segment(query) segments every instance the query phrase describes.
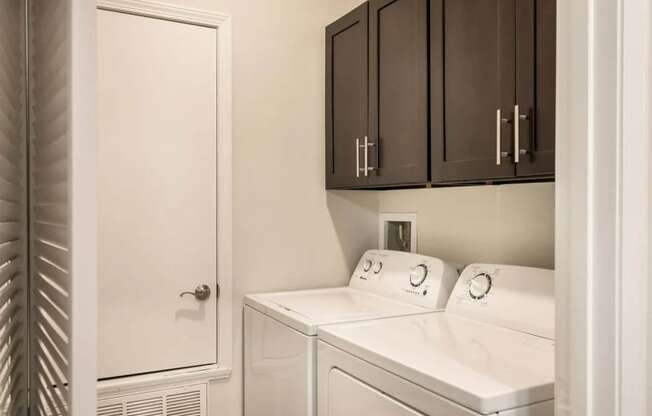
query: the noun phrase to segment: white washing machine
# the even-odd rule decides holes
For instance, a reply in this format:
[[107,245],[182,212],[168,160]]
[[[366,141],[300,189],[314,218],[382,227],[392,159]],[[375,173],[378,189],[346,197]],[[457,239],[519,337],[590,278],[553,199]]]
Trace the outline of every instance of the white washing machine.
[[512,416],[552,416],[554,412],[554,271],[512,266],[473,264],[464,270],[450,298],[445,312],[329,326],[319,328],[318,401],[318,416],[468,416],[489,415]]
[[443,309],[458,278],[458,272],[454,266],[439,259],[416,254],[381,250],[370,250],[363,255],[351,277],[348,287],[250,295],[245,297],[244,320],[244,411],[246,416],[316,416],[317,370],[317,328],[322,325],[427,313]]

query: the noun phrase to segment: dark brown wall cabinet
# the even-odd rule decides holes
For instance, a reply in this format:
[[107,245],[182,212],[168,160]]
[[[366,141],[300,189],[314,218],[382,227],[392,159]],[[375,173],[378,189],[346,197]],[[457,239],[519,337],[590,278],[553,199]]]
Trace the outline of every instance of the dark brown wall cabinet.
[[362,5],[326,28],[326,188],[372,188],[469,183],[549,179],[554,177],[555,107],[555,0],[373,0]]
[[431,45],[431,97],[432,181],[440,184],[470,181],[513,180],[552,177],[554,173],[555,83],[555,0],[430,0]]
[[359,7],[326,28],[326,187],[331,188],[362,188],[417,185],[426,184],[429,178],[428,4],[428,0],[373,0]]
[[346,188],[366,185],[366,177],[360,178],[360,141],[367,135],[368,127],[368,5],[365,3],[326,28],[326,34],[326,184],[328,188]]

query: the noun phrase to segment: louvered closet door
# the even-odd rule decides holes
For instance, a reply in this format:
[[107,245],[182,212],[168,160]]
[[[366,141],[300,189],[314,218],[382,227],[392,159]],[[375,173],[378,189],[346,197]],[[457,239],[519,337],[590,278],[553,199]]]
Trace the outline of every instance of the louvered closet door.
[[28,0],[29,76],[29,140],[30,290],[30,415],[45,416],[86,416],[94,414],[96,405],[95,284],[96,235],[95,230],[95,130],[94,45],[83,42],[94,37],[94,3],[83,0]]
[[[217,70],[216,29],[105,10],[98,10],[98,171],[98,176],[99,370],[100,378],[114,377],[216,363],[217,329],[216,277],[217,129]],[[181,293],[205,284],[213,291],[207,300],[199,300],[190,294],[180,298]]]
[[27,280],[26,273],[26,173],[25,144],[26,140],[25,59],[25,6],[22,0],[0,0],[0,415],[25,415],[27,400],[26,348],[27,344],[26,333],[27,328],[26,315]]
[[69,131],[68,106],[67,62],[69,58],[68,33],[64,22],[68,13],[69,2],[61,1],[48,2],[40,1],[30,1],[30,101],[31,105],[30,124],[31,199],[32,323],[32,388],[34,392],[34,413],[42,415],[53,413],[57,415],[67,415],[69,406],[70,346],[70,270],[68,203],[68,135]]

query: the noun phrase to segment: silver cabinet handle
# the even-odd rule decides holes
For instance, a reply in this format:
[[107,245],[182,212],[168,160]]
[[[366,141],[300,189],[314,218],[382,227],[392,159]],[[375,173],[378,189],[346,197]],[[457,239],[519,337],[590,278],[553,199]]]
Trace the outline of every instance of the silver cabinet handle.
[[358,138],[356,138],[356,178],[359,178],[360,176],[360,154],[359,156],[360,150],[360,139]]
[[501,128],[503,123],[508,123],[510,120],[502,118],[502,113],[501,109],[497,109],[496,112],[496,165],[501,166],[501,158],[509,156],[509,152],[501,152]]
[[368,176],[368,138],[369,137],[365,136],[364,141],[364,175],[367,176]]
[[375,143],[369,141],[367,136],[365,136],[364,141],[364,153],[365,151],[364,157],[365,161],[364,162],[364,172],[365,176],[368,176],[368,172],[374,170],[375,168],[369,166],[368,156],[369,148],[375,146]]
[[502,120],[501,111],[500,109],[497,109],[496,114],[496,165],[501,165],[501,124]]
[[[375,146],[375,142],[370,142],[367,136],[365,136],[364,141],[362,145],[360,145],[360,140],[356,138],[356,177],[359,178],[360,176],[360,172],[364,172],[364,176],[368,176],[368,172],[375,170],[376,168],[369,166],[369,157],[368,153],[370,148]],[[363,149],[364,153],[364,167],[360,169],[360,149]]]
[[[376,146],[376,143],[371,141],[367,143],[367,150],[365,151],[369,152],[369,148],[372,148]],[[367,164],[367,170],[369,171],[373,171],[378,169],[378,167],[368,166]]]
[[514,108],[514,163],[518,164],[520,160],[520,112],[519,106],[517,103]]
[[197,286],[194,291],[195,292],[190,292],[188,291],[180,293],[179,297],[182,297],[186,295],[190,295],[194,296],[197,300],[202,301],[206,300],[210,297],[211,291],[210,287],[207,285],[203,284],[198,286]]
[[514,108],[514,157],[515,164],[520,162],[520,155],[524,155],[529,152],[525,149],[520,149],[520,121],[529,119],[526,114],[520,114],[520,108],[518,104]]

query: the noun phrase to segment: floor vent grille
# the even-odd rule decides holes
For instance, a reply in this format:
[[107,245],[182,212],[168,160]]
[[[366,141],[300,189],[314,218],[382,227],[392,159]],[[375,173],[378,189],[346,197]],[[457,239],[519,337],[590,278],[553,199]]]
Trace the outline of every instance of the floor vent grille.
[[100,400],[97,409],[97,416],[207,416],[206,403],[206,384],[191,386],[132,394]]
[[97,416],[122,416],[124,413],[124,407],[122,403],[107,405],[98,405]]

